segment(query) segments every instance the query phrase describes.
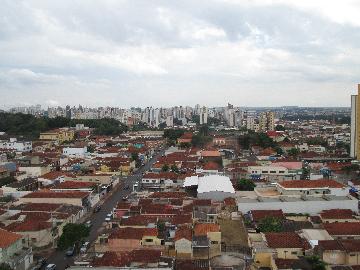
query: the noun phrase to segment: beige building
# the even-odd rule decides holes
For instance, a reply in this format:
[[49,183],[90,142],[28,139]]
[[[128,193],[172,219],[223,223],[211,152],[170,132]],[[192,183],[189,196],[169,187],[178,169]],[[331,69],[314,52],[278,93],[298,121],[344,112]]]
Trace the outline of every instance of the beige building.
[[350,152],[350,156],[356,158],[358,159],[356,160],[360,160],[360,154],[359,156],[360,150],[360,142],[359,144],[360,138],[360,106],[359,108],[360,100],[360,84],[358,84],[358,94],[356,95],[352,95],[351,98],[351,135]]
[[319,241],[318,248],[317,246],[317,251],[320,257],[325,263],[333,265],[360,265],[360,240],[347,240],[331,240]]

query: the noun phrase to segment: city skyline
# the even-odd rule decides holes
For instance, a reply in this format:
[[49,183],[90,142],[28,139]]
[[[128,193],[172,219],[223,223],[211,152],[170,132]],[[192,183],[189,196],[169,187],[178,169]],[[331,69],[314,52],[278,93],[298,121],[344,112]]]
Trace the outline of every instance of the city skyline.
[[349,95],[355,93],[360,71],[359,55],[360,23],[357,15],[360,11],[360,4],[349,1],[330,3],[323,1],[304,1],[293,3],[281,0],[233,1],[183,1],[179,3],[164,1],[95,1],[75,4],[71,1],[4,1],[0,14],[4,18],[0,23],[0,81],[1,107],[42,104],[44,106],[71,105],[132,107],[165,106],[205,104],[211,108],[229,102],[243,106],[266,107],[293,105],[317,107],[330,106],[350,106]]

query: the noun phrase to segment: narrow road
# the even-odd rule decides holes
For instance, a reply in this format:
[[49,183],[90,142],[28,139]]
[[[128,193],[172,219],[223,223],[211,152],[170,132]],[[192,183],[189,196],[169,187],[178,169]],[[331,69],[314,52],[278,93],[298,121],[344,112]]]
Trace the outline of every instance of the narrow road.
[[[120,200],[122,200],[122,197],[128,195],[132,192],[132,187],[136,182],[140,182],[142,177],[142,173],[149,170],[151,166],[155,163],[158,157],[164,154],[164,150],[161,150],[151,159],[143,166],[136,171],[133,175],[126,177],[119,178],[121,183],[122,183],[118,189],[113,192],[104,202],[101,206],[101,210],[97,213],[93,213],[88,220],[90,220],[92,224],[89,237],[84,241],[94,242],[98,236],[98,232],[101,228],[103,224],[107,214],[110,213]],[[61,251],[55,250],[47,260],[47,264],[55,264],[57,270],[61,270],[65,269],[69,265],[73,265],[74,261],[74,258],[65,256],[65,251]],[[122,188],[127,185],[131,186],[127,191]]]

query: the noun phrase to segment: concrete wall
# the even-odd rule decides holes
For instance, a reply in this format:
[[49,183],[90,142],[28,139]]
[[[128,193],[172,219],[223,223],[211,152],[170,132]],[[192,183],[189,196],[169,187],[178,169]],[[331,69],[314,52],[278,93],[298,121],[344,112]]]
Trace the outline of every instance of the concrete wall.
[[312,215],[317,214],[324,210],[335,209],[337,208],[350,209],[355,212],[358,212],[358,201],[354,199],[348,199],[350,200],[318,201],[305,201],[283,202],[248,202],[250,203],[242,202],[238,202],[238,208],[242,213],[246,213],[251,210],[275,210],[282,209],[284,213],[307,213]]
[[236,195],[234,193],[218,191],[211,191],[213,192],[198,193],[197,197],[201,199],[211,199],[215,201],[222,201],[226,198],[233,197]]

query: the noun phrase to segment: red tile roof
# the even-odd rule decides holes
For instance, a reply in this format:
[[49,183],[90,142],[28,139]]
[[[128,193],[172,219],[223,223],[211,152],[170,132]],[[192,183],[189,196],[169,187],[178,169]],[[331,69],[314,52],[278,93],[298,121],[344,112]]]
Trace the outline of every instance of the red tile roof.
[[52,188],[55,189],[78,189],[87,188],[91,188],[95,186],[96,186],[96,184],[92,182],[73,181],[72,181],[65,181],[60,183],[54,187]]
[[110,266],[115,267],[123,267],[130,266],[131,263],[142,263],[140,264],[149,263],[155,263],[159,261],[162,254],[160,250],[144,249],[138,249],[140,250],[135,250],[128,252],[117,253],[115,252],[105,252],[103,256],[99,258],[99,257],[95,258],[91,266],[98,267]]
[[190,241],[192,240],[192,230],[189,228],[185,227],[181,227],[176,230],[174,240],[176,241],[182,239],[186,239]]
[[50,172],[40,176],[39,178],[49,179],[50,180],[54,180],[58,178],[63,176],[66,177],[75,177],[75,175],[71,173],[67,172],[59,171],[52,171]]
[[339,222],[335,223],[327,223],[323,224],[325,230],[327,230],[330,235],[360,235],[360,222]]
[[274,217],[280,219],[285,219],[285,217],[282,210],[281,209],[279,210],[252,210],[250,211],[252,218],[255,222],[257,222],[267,217]]
[[271,233],[265,233],[265,237],[268,245],[271,248],[304,248],[304,242],[300,237],[298,234],[291,232],[275,232]]
[[23,198],[84,198],[88,196],[89,194],[89,192],[71,191],[64,192],[44,191],[36,191],[23,196]]
[[187,197],[187,193],[183,192],[155,192],[150,195],[149,198],[183,198]]
[[321,250],[337,250],[349,252],[360,252],[360,240],[349,239],[347,239],[342,240],[322,240],[318,242],[318,248]]
[[0,229],[0,248],[6,248],[8,247],[14,243],[18,240],[22,238],[22,235],[17,234],[3,229]]
[[352,219],[353,217],[353,213],[351,209],[331,209],[329,210],[323,210],[320,215],[321,218],[324,219]]
[[343,188],[346,186],[334,180],[331,180],[323,179],[321,180],[297,180],[285,181],[278,183],[278,184],[284,188]]
[[146,226],[151,223],[155,224],[156,222],[157,224],[157,217],[152,216],[148,216],[136,215],[135,216],[131,216],[127,218],[122,218],[120,224],[122,226]]
[[219,164],[215,162],[209,162],[205,163],[202,167],[203,170],[220,170],[221,168]]
[[207,233],[212,232],[220,232],[220,227],[218,224],[208,223],[199,223],[195,225],[194,231],[194,235],[197,236],[203,235],[207,235]]
[[17,232],[37,231],[38,231],[51,228],[53,223],[36,220],[29,219],[22,222],[15,222],[7,226],[6,229],[10,231]]
[[109,239],[135,239],[140,240],[145,236],[157,236],[158,232],[157,228],[135,228],[128,227],[124,228],[119,228],[114,231],[110,234]]
[[49,203],[25,203],[27,204],[23,204],[20,206],[23,211],[37,211],[42,212],[40,211],[47,212],[52,212],[61,207],[62,205],[63,204]]

